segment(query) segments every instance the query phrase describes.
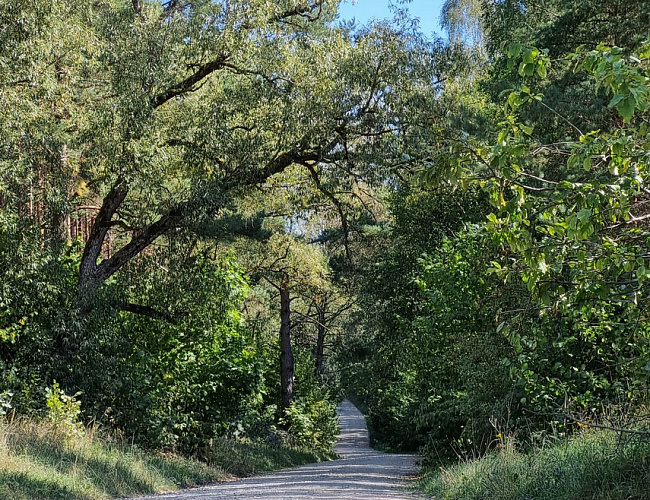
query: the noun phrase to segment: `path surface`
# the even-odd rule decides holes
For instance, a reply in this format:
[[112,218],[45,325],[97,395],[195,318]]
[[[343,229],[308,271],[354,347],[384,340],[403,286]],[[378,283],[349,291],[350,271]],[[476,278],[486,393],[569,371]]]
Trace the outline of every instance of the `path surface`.
[[411,455],[381,453],[370,449],[368,442],[368,435],[364,418],[354,405],[346,399],[339,407],[339,418],[341,433],[335,451],[344,458],[334,461],[308,465],[267,475],[175,493],[145,498],[152,500],[210,500],[227,499],[278,500],[412,500],[419,497],[403,489],[416,472],[415,456]]

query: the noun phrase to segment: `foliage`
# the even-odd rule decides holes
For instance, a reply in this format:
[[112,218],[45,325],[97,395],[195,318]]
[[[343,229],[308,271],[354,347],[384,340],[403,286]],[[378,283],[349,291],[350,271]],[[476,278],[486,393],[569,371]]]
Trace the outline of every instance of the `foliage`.
[[42,406],[45,382],[51,379],[58,366],[56,353],[61,347],[64,334],[74,329],[74,324],[66,324],[68,310],[74,308],[74,294],[79,258],[78,245],[74,243],[48,248],[41,247],[38,242],[39,230],[32,222],[22,219],[9,210],[0,211],[0,370],[2,374],[0,388],[14,392],[13,403],[17,411],[24,412]]
[[12,409],[11,399],[13,395],[13,393],[9,391],[5,391],[0,394],[0,417],[4,417],[8,411]]
[[257,474],[279,470],[309,463],[315,463],[335,458],[331,452],[326,453],[309,448],[286,445],[268,444],[261,442],[247,443],[221,438],[214,441],[206,451],[205,459],[208,463],[220,467],[228,474],[232,474],[238,477],[245,477]]
[[626,47],[633,51],[646,35],[649,19],[643,3],[637,4],[622,3],[616,0],[602,0],[597,6],[586,0],[550,0],[542,3],[526,0],[505,0],[500,2],[484,1],[484,24],[488,32],[487,38],[493,55],[500,53],[511,43],[518,43],[548,48],[553,58],[562,57],[582,45],[592,48],[601,43]]
[[419,339],[417,349],[428,354],[415,360],[416,374],[416,379],[420,381],[419,396],[415,405],[416,428],[428,436],[428,456],[449,454],[449,443],[453,443],[454,454],[477,453],[490,447],[494,434],[493,421],[505,422],[518,412],[514,402],[517,392],[503,360],[512,354],[512,348],[494,325],[499,312],[526,296],[518,282],[503,282],[489,272],[493,261],[502,259],[494,246],[490,244],[480,226],[468,226],[452,239],[445,239],[435,253],[422,259],[422,270],[417,282],[426,298],[426,308],[414,323]]
[[279,422],[288,432],[290,441],[300,446],[314,449],[324,453],[331,453],[336,442],[339,432],[335,399],[322,384],[314,371],[314,356],[306,348],[298,348],[296,352],[296,397],[291,405],[280,418]]
[[47,420],[58,430],[68,438],[75,436],[83,436],[84,430],[83,424],[79,420],[81,412],[81,401],[77,400],[78,393],[74,396],[66,395],[60,388],[58,383],[54,380],[52,388],[46,388],[46,396]]
[[[226,258],[223,262],[199,259],[190,267],[186,263],[170,260],[160,268],[144,262],[126,275],[134,302],[141,304],[165,303],[170,305],[169,319],[159,319],[128,313],[111,316],[111,322],[101,315],[92,319],[99,322],[97,330],[102,337],[84,346],[84,357],[104,367],[100,377],[80,376],[87,371],[85,363],[80,366],[76,386],[93,395],[90,402],[97,412],[109,407],[105,415],[108,421],[151,446],[177,446],[191,450],[217,435],[224,434],[233,422],[241,418],[241,412],[264,391],[264,372],[268,367],[242,324],[238,308],[245,296],[247,285],[233,259]],[[170,276],[175,265],[193,270],[179,280]]]
[[[544,97],[525,86],[508,93],[506,114],[497,143],[489,148],[467,142],[467,149],[458,155],[468,175],[483,177],[478,183],[489,193],[495,212],[489,216],[487,228],[512,254],[508,266],[493,269],[498,275],[519,274],[542,308],[531,325],[523,315],[505,318],[509,326],[506,330],[518,354],[513,366],[528,394],[521,400],[541,412],[570,403],[580,409],[631,398],[643,398],[647,377],[648,341],[645,308],[639,306],[645,291],[645,249],[647,242],[644,205],[647,162],[645,121],[648,99],[647,50],[637,58],[627,58],[620,49],[599,46],[596,50],[572,54],[575,67],[611,96],[607,108],[616,111],[611,128],[584,133],[570,121],[563,143],[548,145],[540,142],[527,118],[527,109],[537,103],[544,105]],[[518,61],[521,75],[545,77],[548,60],[543,51],[512,45],[509,55]],[[549,113],[560,115],[559,111],[548,108]]]
[[338,436],[338,430],[336,415],[336,404],[324,398],[315,400],[305,397],[297,397],[286,411],[280,422],[286,426],[292,438],[297,445],[306,447],[324,452],[331,452]]
[[450,40],[455,43],[463,42],[471,47],[483,49],[482,4],[481,0],[446,0],[443,5],[440,16],[441,18],[441,25],[447,32]]
[[360,397],[367,406],[372,437],[390,447],[411,449],[428,444],[432,454],[445,455],[451,452],[449,445],[452,441],[464,450],[489,446],[492,430],[488,422],[491,416],[503,417],[508,413],[507,398],[511,391],[506,367],[493,361],[503,358],[510,351],[507,343],[495,330],[495,319],[500,303],[509,301],[516,288],[499,286],[499,280],[489,272],[490,262],[500,256],[476,227],[468,226],[463,229],[463,218],[479,220],[486,205],[476,193],[405,191],[394,197],[391,206],[395,216],[390,246],[372,257],[375,263],[367,276],[368,284],[362,296],[366,310],[365,326],[374,336],[347,339],[341,358],[344,388]]
[[[334,24],[338,0],[312,2],[243,0],[170,2],[113,0],[56,2],[7,3],[0,6],[0,136],[0,366],[3,377],[0,389],[14,392],[14,403],[19,412],[41,412],[45,388],[57,380],[65,394],[83,392],[83,417],[112,425],[143,444],[195,451],[220,434],[252,435],[258,417],[266,423],[279,388],[273,366],[277,345],[241,318],[248,286],[243,266],[258,291],[258,278],[291,271],[292,287],[303,296],[299,311],[307,316],[317,295],[331,292],[325,252],[299,233],[309,225],[320,227],[311,236],[337,232],[347,252],[355,228],[347,223],[351,212],[357,219],[370,218],[372,190],[393,183],[403,170],[422,162],[436,109],[445,56],[440,46],[403,24],[378,23],[358,30]],[[305,412],[331,430],[331,407],[324,393],[304,400]],[[267,273],[249,266],[239,238],[256,238],[252,248]],[[262,319],[271,317],[275,303],[265,301]],[[273,261],[286,250],[287,269]],[[317,223],[314,212],[328,212]],[[235,265],[233,249],[242,263]]]

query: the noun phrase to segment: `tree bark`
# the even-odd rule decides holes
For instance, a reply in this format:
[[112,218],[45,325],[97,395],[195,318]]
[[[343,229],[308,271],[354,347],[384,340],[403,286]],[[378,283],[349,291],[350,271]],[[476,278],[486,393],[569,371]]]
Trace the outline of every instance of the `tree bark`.
[[281,349],[280,360],[281,389],[282,393],[281,400],[281,413],[283,414],[293,401],[294,393],[294,358],[291,345],[290,308],[290,292],[288,280],[285,276],[281,282],[280,291],[281,304],[280,313],[281,322],[280,335],[280,345]]
[[128,194],[128,186],[124,183],[117,183],[106,197],[95,219],[85,246],[80,267],[79,282],[79,296],[87,306],[95,291],[98,287],[157,239],[171,229],[178,226],[183,218],[183,205],[178,205],[166,213],[135,236],[125,245],[111,256],[98,264],[98,260],[108,233],[113,223],[112,219]]
[[325,327],[326,315],[327,300],[326,298],[322,300],[317,299],[315,303],[317,311],[317,335],[315,373],[318,379],[322,379],[324,359],[324,347],[326,332],[326,325]]
[[104,199],[101,207],[94,221],[87,241],[85,245],[79,272],[79,294],[81,299],[88,299],[87,295],[92,294],[94,291],[103,281],[98,275],[98,261],[104,241],[109,230],[111,221],[114,215],[125,199],[128,193],[128,189],[124,182],[118,182],[111,190]]

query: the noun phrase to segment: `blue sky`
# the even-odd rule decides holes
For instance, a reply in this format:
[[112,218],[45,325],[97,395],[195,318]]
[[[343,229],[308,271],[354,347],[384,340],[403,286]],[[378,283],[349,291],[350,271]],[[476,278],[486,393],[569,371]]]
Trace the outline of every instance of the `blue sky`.
[[[354,18],[361,24],[372,18],[378,19],[393,18],[388,7],[390,0],[357,0],[356,5],[352,5],[352,0],[344,0],[340,5],[339,11],[340,19],[348,20]],[[412,16],[420,18],[420,25],[423,32],[428,35],[434,31],[441,35],[442,31],[439,25],[439,14],[444,0],[413,0],[409,3],[403,5],[408,8]]]

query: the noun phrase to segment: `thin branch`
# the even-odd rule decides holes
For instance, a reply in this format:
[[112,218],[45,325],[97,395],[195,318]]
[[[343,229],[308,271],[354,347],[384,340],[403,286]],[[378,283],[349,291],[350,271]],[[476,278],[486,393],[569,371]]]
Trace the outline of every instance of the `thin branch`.
[[73,211],[92,210],[101,210],[101,206],[93,205],[82,205],[74,208]]
[[326,197],[330,199],[338,211],[341,218],[341,224],[344,235],[344,245],[347,259],[352,261],[349,245],[349,225],[342,204],[334,194],[323,186],[314,165],[308,162],[304,162],[301,164],[307,168],[315,182],[317,189],[323,193]]
[[[275,17],[273,21],[284,21],[295,16],[300,16],[311,22],[318,20],[322,12],[322,7],[325,0],[320,0],[311,5],[307,4],[300,5],[293,9],[288,10]],[[311,14],[316,11],[315,15]]]
[[645,220],[650,219],[650,214],[645,214],[647,215],[636,217],[631,215],[631,219],[626,221],[623,221],[619,223],[605,228],[605,230],[610,230],[618,228],[622,226],[633,224],[644,221]]
[[524,176],[538,181],[544,183],[549,184],[556,185],[559,183],[554,181],[553,181],[539,177],[529,173],[520,170],[519,174]]
[[578,132],[581,137],[584,136],[583,132],[574,124],[564,116],[540,100],[539,103],[548,110],[550,111],[567,123],[568,125]]

